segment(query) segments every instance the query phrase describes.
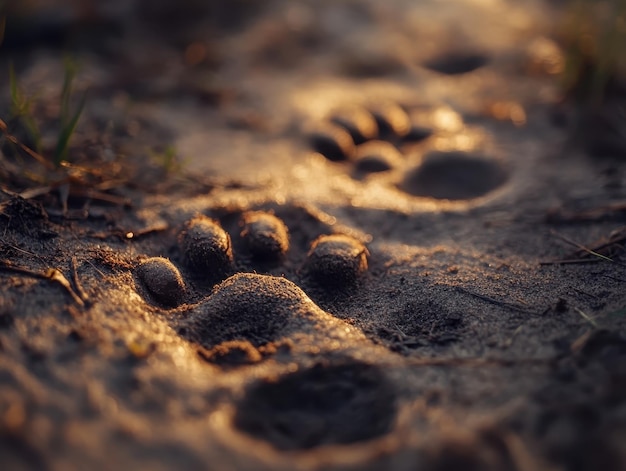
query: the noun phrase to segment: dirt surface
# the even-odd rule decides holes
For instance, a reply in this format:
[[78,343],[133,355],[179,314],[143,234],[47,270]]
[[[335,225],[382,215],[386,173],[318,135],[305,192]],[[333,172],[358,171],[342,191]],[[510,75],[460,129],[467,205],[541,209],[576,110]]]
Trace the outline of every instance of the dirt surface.
[[[304,469],[467,470],[626,470],[626,165],[622,134],[596,131],[590,140],[573,106],[560,103],[557,73],[564,59],[553,34],[560,17],[553,4],[499,0],[420,1],[398,0],[176,2],[129,2],[27,2],[11,5],[5,41],[0,50],[0,71],[13,62],[20,87],[37,98],[34,113],[42,129],[42,154],[54,147],[65,52],[80,62],[73,101],[87,91],[86,106],[68,153],[73,166],[48,170],[3,137],[0,165],[0,461],[2,470],[157,469],[282,470]],[[27,134],[9,122],[9,76],[1,73],[0,115],[20,142],[30,145]],[[610,104],[623,114],[623,101]]]

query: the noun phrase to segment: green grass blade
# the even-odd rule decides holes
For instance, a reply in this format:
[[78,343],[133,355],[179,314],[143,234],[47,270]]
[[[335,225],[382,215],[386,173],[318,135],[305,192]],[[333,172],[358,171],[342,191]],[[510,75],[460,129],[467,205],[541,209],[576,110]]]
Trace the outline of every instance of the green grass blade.
[[29,114],[32,100],[27,98],[20,89],[14,67],[12,63],[9,64],[9,84],[11,103],[11,108],[10,113],[12,118],[24,116]]
[[18,120],[25,128],[34,143],[35,150],[39,153],[41,152],[41,134],[38,126],[34,118],[31,113],[31,99],[27,99],[21,91],[18,85],[18,82],[13,64],[9,63],[9,85],[11,102],[10,109],[10,117]]
[[68,123],[63,125],[56,147],[54,157],[54,162],[55,166],[59,166],[63,160],[67,160],[70,139],[71,139],[83,110],[86,100],[86,96],[83,97],[77,110]]
[[70,111],[70,102],[73,82],[77,71],[77,65],[69,58],[64,59],[65,70],[64,81],[61,96],[61,113],[60,117],[62,126],[65,127],[71,120],[69,119]]
[[38,153],[42,153],[42,140],[41,133],[38,126],[36,122],[32,116],[25,115],[21,117],[21,119],[28,132],[33,140],[35,149]]
[[61,162],[67,159],[69,148],[69,143],[73,134],[85,104],[85,95],[74,115],[70,117],[70,111],[72,87],[77,71],[77,65],[71,58],[66,57],[64,61],[65,75],[61,95],[61,100],[60,121],[61,129],[54,155],[54,165],[59,166]]

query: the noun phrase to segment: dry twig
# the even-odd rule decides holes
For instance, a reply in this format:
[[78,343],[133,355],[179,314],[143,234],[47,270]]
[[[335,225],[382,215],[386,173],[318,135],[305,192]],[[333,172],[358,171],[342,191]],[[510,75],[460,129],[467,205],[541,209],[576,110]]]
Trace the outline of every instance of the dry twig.
[[77,268],[77,264],[76,257],[72,256],[71,262],[73,282],[76,287],[76,290],[82,301],[84,302],[88,301],[89,298],[82,286],[78,277]]
[[66,289],[76,303],[81,306],[84,306],[84,302],[76,293],[72,288],[69,282],[60,270],[53,268],[49,268],[44,271],[33,270],[23,267],[17,266],[8,261],[2,260],[0,262],[0,269],[1,269],[41,279],[45,279],[56,282]]

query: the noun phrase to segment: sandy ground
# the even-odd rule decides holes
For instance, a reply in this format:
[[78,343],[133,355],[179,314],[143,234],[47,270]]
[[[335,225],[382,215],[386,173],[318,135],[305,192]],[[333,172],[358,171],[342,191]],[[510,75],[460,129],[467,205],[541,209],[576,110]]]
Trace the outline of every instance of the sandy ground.
[[[140,0],[87,8],[55,1],[19,16],[19,28],[8,27],[0,62],[14,62],[21,87],[37,92],[45,146],[53,146],[66,43],[81,65],[75,94],[89,90],[87,105],[69,152],[77,167],[43,174],[29,156],[16,157],[4,140],[1,164],[0,227],[0,467],[7,470],[162,469],[582,470],[626,470],[626,259],[624,255],[626,178],[623,153],[588,156],[575,130],[577,115],[560,104],[556,77],[563,56],[551,37],[557,13],[543,3],[498,0],[420,1],[352,1],[192,2],[174,7]],[[2,109],[9,110],[8,79],[2,78]]]

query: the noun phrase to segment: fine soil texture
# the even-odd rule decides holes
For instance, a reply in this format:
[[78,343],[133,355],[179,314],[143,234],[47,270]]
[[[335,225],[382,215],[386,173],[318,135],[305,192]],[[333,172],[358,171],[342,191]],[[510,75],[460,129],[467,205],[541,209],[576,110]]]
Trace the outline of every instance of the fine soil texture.
[[492,0],[269,0],[94,1],[24,0],[8,3],[0,69],[0,470],[209,470],[626,471],[626,94],[614,83],[610,97],[592,107],[578,103],[561,85],[567,55],[560,36],[567,2]]

